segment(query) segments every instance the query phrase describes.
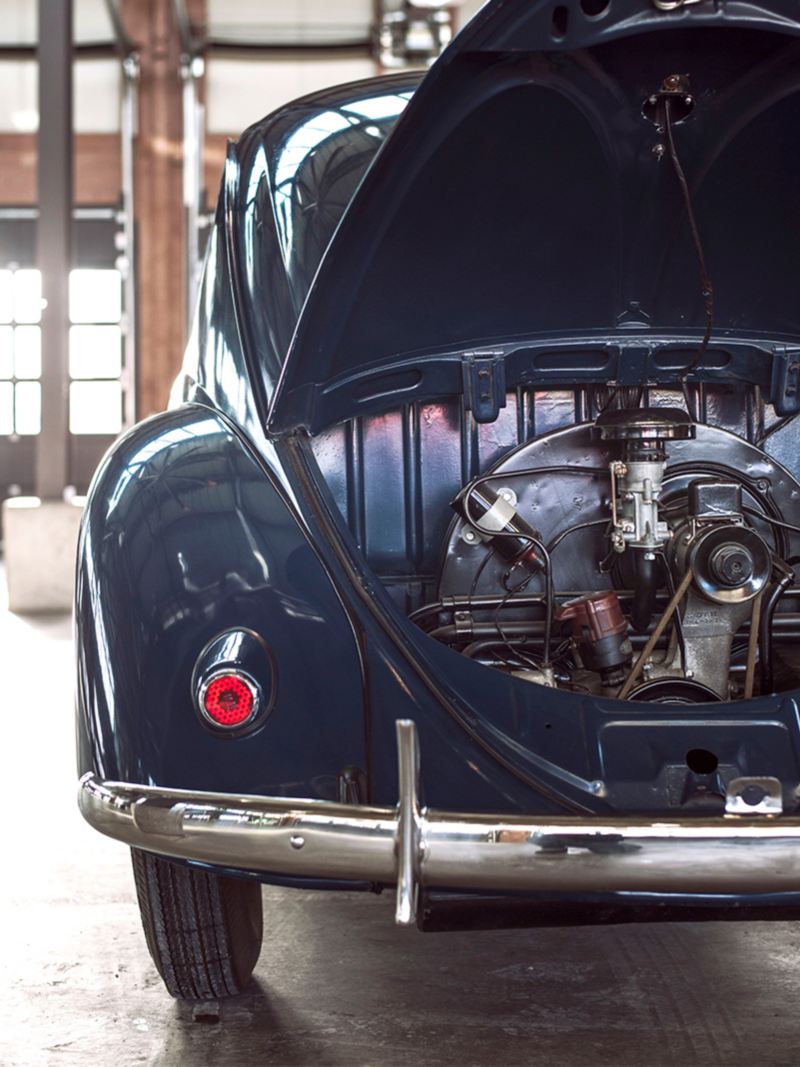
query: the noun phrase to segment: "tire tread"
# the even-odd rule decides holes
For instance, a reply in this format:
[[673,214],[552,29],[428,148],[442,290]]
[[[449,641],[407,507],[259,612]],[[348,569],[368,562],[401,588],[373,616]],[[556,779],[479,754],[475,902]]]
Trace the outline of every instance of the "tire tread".
[[186,1000],[208,1000],[239,994],[247,983],[260,953],[262,916],[260,885],[189,867],[137,849],[131,849],[133,870],[142,923],[149,952],[166,987],[172,996]]

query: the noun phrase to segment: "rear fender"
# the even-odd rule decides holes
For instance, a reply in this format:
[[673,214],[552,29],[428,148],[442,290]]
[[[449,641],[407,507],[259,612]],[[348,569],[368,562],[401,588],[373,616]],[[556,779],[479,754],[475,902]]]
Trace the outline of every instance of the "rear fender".
[[[250,446],[217,411],[191,404],[145,421],[119,442],[103,462],[90,491],[80,540],[76,596],[78,675],[78,744],[80,772],[92,771],[102,778],[193,789],[336,798],[338,774],[346,767],[368,768],[364,739],[363,676],[358,647],[350,621],[291,504]],[[218,735],[200,718],[194,704],[192,675],[198,657],[214,636],[233,628],[249,629],[264,640],[274,665],[270,713],[254,733],[234,738]]]

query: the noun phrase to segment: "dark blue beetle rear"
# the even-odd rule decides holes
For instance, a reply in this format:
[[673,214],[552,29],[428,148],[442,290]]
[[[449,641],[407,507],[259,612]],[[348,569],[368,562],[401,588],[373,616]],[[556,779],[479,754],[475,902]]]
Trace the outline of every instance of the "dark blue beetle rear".
[[[408,74],[350,85],[298,101],[249,129],[229,153],[192,337],[171,410],[136,426],[106,457],[91,488],[80,549],[77,593],[79,758],[86,818],[136,849],[141,901],[166,874],[156,854],[183,861],[181,878],[241,875],[289,884],[398,888],[398,919],[426,925],[562,921],[683,915],[786,915],[799,901],[800,675],[780,647],[800,635],[789,588],[800,551],[800,462],[793,416],[800,410],[800,340],[797,173],[800,168],[800,17],[773,2],[678,5],[667,11],[640,0],[588,4],[493,0],[422,80]],[[520,537],[537,543],[550,522],[554,596],[610,594],[625,607],[623,659],[579,685],[575,638],[559,630],[555,658],[540,644],[554,622],[542,557],[504,555],[468,510],[454,519],[450,502],[497,468],[530,518]],[[699,538],[723,515],[728,532],[720,565],[738,566],[741,529],[769,555],[756,604],[728,627],[731,687],[705,684],[689,668],[693,624],[723,610],[672,605],[683,571],[676,540]],[[664,572],[653,578],[622,520],[614,527],[633,570],[597,569],[609,549],[609,469],[630,426],[676,405],[687,413],[686,441],[670,425],[664,485]],[[251,678],[261,704],[246,728],[226,733],[203,714],[201,684],[212,671]],[[683,669],[661,673],[658,699],[624,672],[652,671],[660,618],[675,612]],[[173,994],[200,995],[169,967],[176,945],[155,945],[146,919],[150,948]],[[517,652],[497,619],[511,596],[529,594],[532,615],[510,615]],[[699,510],[704,483],[728,509],[712,517]],[[563,528],[587,527],[555,555]],[[470,598],[496,596],[482,616]],[[647,463],[665,450],[647,437]],[[475,641],[493,633],[492,652]]]

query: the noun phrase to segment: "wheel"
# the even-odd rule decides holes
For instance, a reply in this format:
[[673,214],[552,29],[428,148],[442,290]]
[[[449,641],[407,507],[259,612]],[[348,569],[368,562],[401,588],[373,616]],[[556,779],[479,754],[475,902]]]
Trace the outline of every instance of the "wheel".
[[172,862],[154,854],[132,848],[132,860],[140,913],[149,952],[168,991],[174,997],[186,1000],[204,1000],[236,995],[244,989],[258,960],[262,942],[262,905],[260,884],[224,876]]

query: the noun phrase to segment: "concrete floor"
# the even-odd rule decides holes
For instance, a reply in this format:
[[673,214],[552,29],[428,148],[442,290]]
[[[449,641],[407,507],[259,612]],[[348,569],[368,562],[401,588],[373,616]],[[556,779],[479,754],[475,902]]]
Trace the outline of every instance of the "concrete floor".
[[6,799],[0,891],[2,995],[0,1062],[4,1067],[165,1065],[336,1064],[583,1065],[760,1065],[771,1067],[800,1064],[800,927],[784,924],[652,926],[425,936],[393,928],[390,898],[265,891],[265,946],[251,993],[223,1006],[218,1020],[202,1022],[166,995],[149,961],[139,926],[126,850],[85,827],[75,807],[70,626],[68,619],[22,619],[0,611],[0,645],[6,681],[2,706],[5,735],[0,767]]

